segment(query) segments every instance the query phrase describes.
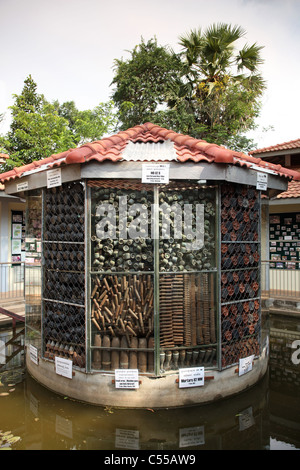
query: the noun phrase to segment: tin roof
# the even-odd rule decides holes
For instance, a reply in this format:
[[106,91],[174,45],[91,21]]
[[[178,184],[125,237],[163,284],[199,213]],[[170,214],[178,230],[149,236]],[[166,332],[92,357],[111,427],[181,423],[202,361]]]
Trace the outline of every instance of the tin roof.
[[21,167],[17,167],[0,175],[0,181],[4,182],[18,178],[26,174],[70,164],[82,164],[94,161],[102,162],[108,160],[113,162],[126,161],[176,161],[182,163],[189,161],[196,163],[201,162],[236,165],[242,167],[268,171],[276,175],[292,179],[300,180],[300,173],[291,170],[284,167],[263,161],[262,159],[227,149],[221,146],[172,131],[151,123],[145,123],[91,143],[86,144],[29,164]]

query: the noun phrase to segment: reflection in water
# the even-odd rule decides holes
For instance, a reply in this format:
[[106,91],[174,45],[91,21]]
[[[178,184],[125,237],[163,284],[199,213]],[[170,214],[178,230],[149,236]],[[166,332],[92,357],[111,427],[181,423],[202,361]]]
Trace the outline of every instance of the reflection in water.
[[300,343],[300,318],[280,317],[273,315],[270,328],[270,359],[269,363],[270,379],[270,415],[271,443],[275,448],[288,450],[292,448],[300,449],[300,354],[298,354]]
[[[270,357],[269,373],[253,388],[237,396],[210,405],[176,409],[160,410],[131,410],[97,407],[73,401],[65,397],[59,396],[41,386],[32,378],[22,374],[23,370],[19,367],[13,371],[0,372],[1,381],[0,388],[0,429],[9,431],[22,438],[14,445],[15,449],[28,449],[129,450],[155,450],[159,451],[217,449],[300,449],[300,410],[299,397],[300,365],[294,365],[291,361],[291,339],[286,336],[288,328],[286,320],[271,320]],[[290,330],[300,340],[300,320],[293,320]]]

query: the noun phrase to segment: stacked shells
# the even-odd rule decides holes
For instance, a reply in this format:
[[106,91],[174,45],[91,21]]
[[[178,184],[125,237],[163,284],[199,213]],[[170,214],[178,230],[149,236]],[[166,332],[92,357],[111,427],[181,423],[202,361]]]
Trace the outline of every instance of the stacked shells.
[[45,214],[44,221],[43,266],[43,284],[44,322],[43,326],[45,353],[45,357],[52,359],[56,356],[72,359],[74,366],[85,367],[85,263],[84,240],[84,198],[83,187],[80,183],[72,182],[47,190],[45,195],[44,210]]
[[112,370],[119,368],[137,368],[142,372],[150,372],[154,370],[154,293],[152,276],[147,274],[139,275],[106,275],[102,277],[96,275],[92,277],[93,283],[91,298],[92,302],[92,321],[94,337],[94,346],[99,349],[94,350],[93,367],[97,369]]
[[151,236],[151,207],[153,203],[153,191],[143,189],[139,191],[131,189],[105,188],[97,188],[92,190],[92,198],[93,202],[92,215],[92,268],[96,271],[110,271],[114,272],[133,271],[153,271],[153,242]]
[[[204,191],[194,186],[185,186],[173,189],[162,188],[159,194],[160,214],[160,240],[159,244],[160,262],[160,271],[164,272],[209,270],[215,266],[214,258],[215,250],[214,222],[215,218],[215,189],[208,188]],[[188,216],[192,213],[192,219]],[[203,208],[203,212],[200,211],[201,207]]]
[[[92,188],[92,268],[96,271],[114,272],[133,271],[153,271],[153,243],[154,227],[153,188],[136,190],[120,188]],[[208,188],[204,192],[197,186],[186,185],[178,187],[160,187],[159,192],[159,220],[157,220],[159,235],[159,268],[161,272],[188,271],[206,270],[215,267],[215,188]],[[105,221],[106,225],[106,231],[102,230]],[[201,217],[197,216],[201,212]]]
[[259,231],[260,210],[258,193],[254,188],[245,186],[229,184],[223,186],[221,192],[221,293],[221,312],[222,365],[226,366],[237,362],[239,358],[250,354],[258,354],[259,350],[258,338],[260,333],[260,302],[259,297],[260,283],[259,268],[260,254]]

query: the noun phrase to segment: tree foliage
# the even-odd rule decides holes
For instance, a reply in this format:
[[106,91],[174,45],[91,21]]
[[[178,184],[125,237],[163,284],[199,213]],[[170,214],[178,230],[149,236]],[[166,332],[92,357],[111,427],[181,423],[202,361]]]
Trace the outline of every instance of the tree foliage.
[[99,139],[114,128],[116,120],[112,102],[100,104],[92,110],[78,111],[74,102],[67,102],[60,105],[58,101],[51,103],[47,101],[43,95],[37,93],[37,85],[30,75],[25,79],[23,89],[20,95],[13,95],[14,103],[11,107],[12,121],[9,132],[0,138],[0,151],[7,153],[10,157],[5,164],[3,171],[47,157],[54,153],[59,153],[84,142]]
[[118,108],[120,121],[119,126],[122,130],[147,121],[156,122],[164,118],[166,119],[169,112],[166,108],[166,104],[169,98],[173,97],[173,93],[170,87],[171,81],[177,77],[179,80],[181,68],[181,62],[178,56],[169,51],[167,47],[158,46],[156,37],[146,42],[142,39],[141,43],[130,52],[131,58],[127,60],[121,59],[116,59],[114,63],[115,75],[112,84],[116,84],[116,88],[112,98]]
[[244,134],[255,127],[255,120],[259,114],[261,105],[260,101],[265,85],[258,69],[261,64],[261,46],[244,44],[240,50],[236,48],[237,42],[242,40],[246,33],[241,27],[221,24],[211,26],[204,31],[194,30],[178,39],[182,50],[177,54],[167,47],[159,46],[154,38],[146,43],[142,40],[141,44],[134,48],[128,60],[121,59],[115,61],[115,75],[112,83],[115,87],[112,97],[120,112],[121,126],[125,128],[148,121],[169,127],[178,132],[186,133],[199,138],[241,150],[246,150],[250,143]]

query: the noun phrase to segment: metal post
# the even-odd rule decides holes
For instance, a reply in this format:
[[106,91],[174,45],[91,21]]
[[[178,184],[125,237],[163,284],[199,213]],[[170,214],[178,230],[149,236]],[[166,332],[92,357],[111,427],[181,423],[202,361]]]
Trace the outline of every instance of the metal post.
[[91,368],[91,310],[90,293],[91,259],[91,252],[90,248],[91,232],[91,189],[85,181],[85,212],[84,216],[85,218],[84,227],[85,235],[84,239],[85,245],[85,316],[86,336],[85,340],[86,356],[86,372],[90,372]]
[[159,268],[159,190],[157,185],[155,185],[154,190],[154,212],[152,222],[154,225],[153,233],[154,235],[154,242],[153,240],[154,248],[154,339],[155,349],[154,360],[155,362],[154,367],[155,375],[160,375],[160,342],[159,307],[159,275],[160,277]]
[[215,210],[216,218],[216,256],[217,256],[216,263],[217,268],[216,279],[216,293],[215,291],[216,299],[216,303],[217,319],[216,323],[217,329],[217,367],[220,371],[222,367],[222,363],[221,350],[222,352],[221,343],[222,338],[221,329],[221,187],[219,184],[216,190],[216,212]]

